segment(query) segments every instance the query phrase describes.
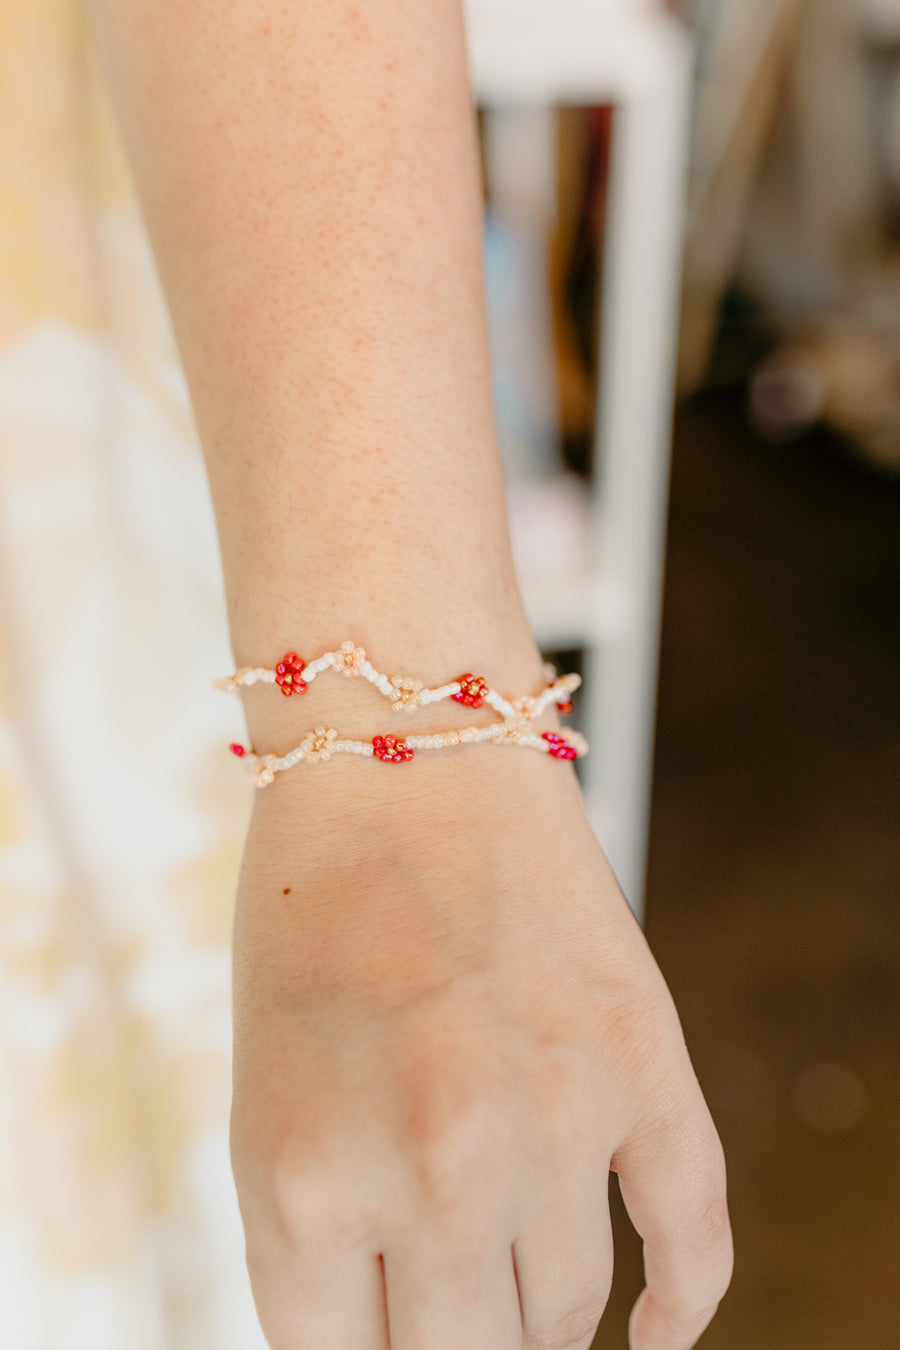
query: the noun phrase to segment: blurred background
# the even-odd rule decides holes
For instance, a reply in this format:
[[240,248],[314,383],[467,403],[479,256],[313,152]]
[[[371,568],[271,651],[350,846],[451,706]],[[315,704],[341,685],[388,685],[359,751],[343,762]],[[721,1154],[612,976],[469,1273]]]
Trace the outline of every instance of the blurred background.
[[[486,277],[496,401],[517,562],[528,609],[548,660],[586,674],[571,720],[590,734],[593,752],[579,767],[588,807],[669,982],[728,1157],[737,1255],[735,1282],[703,1344],[723,1350],[895,1350],[900,1322],[900,827],[900,0],[562,0],[469,0],[466,6],[484,172]],[[207,676],[230,666],[214,534],[184,383],[120,147],[75,0],[5,0],[0,16],[0,1113],[0,1330],[17,1350],[256,1350],[223,1135],[228,1093],[228,943],[231,891],[248,799],[241,777],[223,773],[220,747],[238,731],[237,713],[208,694]],[[618,1259],[613,1295],[595,1346],[623,1347],[627,1314],[641,1283],[639,1245],[623,1217],[613,1187]],[[146,655],[149,630],[173,660],[163,671]]]
[[[900,1315],[900,1085],[900,352],[900,4],[895,0],[698,0],[677,11],[692,37],[692,70],[674,382],[676,392],[645,908],[645,929],[679,1005],[689,1047],[726,1147],[737,1254],[733,1287],[703,1343],[725,1350],[830,1350],[896,1346]],[[498,198],[491,197],[497,114],[485,111],[489,287],[494,299],[495,378],[509,470],[514,482],[564,471],[596,491],[595,459],[617,451],[596,435],[604,285],[610,284],[606,217],[618,108],[609,105],[506,109]],[[571,520],[534,522],[534,498],[512,491],[511,505],[526,574],[536,553],[577,537],[578,500],[552,488],[536,501]],[[640,1247],[617,1204],[618,1270],[612,1300],[594,1345],[624,1346],[628,1311],[641,1282]],[[529,279],[509,295],[504,279],[516,259]],[[521,191],[509,189],[518,153]]]

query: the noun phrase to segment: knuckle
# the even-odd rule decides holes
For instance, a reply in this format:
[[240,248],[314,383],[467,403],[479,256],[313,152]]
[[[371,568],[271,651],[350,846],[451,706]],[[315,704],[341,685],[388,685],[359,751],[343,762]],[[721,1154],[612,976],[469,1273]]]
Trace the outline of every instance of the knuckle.
[[293,1249],[322,1241],[345,1250],[371,1241],[373,1224],[359,1189],[350,1186],[346,1167],[341,1167],[323,1151],[311,1151],[288,1136],[255,1161],[252,1179],[243,1186],[242,1208],[254,1214],[265,1231],[276,1234],[278,1241]]
[[526,1350],[579,1350],[592,1340],[605,1309],[607,1299],[605,1293],[602,1297],[592,1294],[574,1305],[549,1327],[527,1328],[525,1342]]
[[677,1332],[692,1341],[702,1334],[713,1318],[718,1308],[719,1300],[708,1301],[704,1300],[702,1304],[695,1299],[690,1301],[686,1298],[681,1300],[674,1299],[667,1305],[664,1301],[659,1305],[668,1329],[673,1332]]
[[724,1188],[716,1191],[700,1206],[697,1223],[699,1234],[704,1246],[711,1250],[716,1251],[730,1245],[730,1225],[726,1195]]
[[312,1161],[298,1156],[288,1149],[270,1160],[264,1175],[265,1198],[270,1211],[284,1230],[299,1239],[311,1231],[321,1231],[335,1207],[335,1200],[324,1174]]
[[724,1151],[710,1121],[699,1139],[687,1145],[687,1179],[692,1200],[690,1211],[690,1224],[695,1248],[703,1261],[707,1272],[704,1288],[711,1298],[719,1299],[728,1287],[733,1269],[733,1245],[727,1198],[727,1183]]
[[733,1242],[725,1195],[721,1194],[711,1201],[701,1213],[701,1229],[710,1257],[710,1270],[708,1282],[709,1293],[716,1304],[723,1297],[731,1282],[734,1266]]
[[700,1145],[692,1161],[693,1182],[692,1189],[695,1199],[696,1223],[701,1237],[710,1248],[721,1247],[730,1236],[730,1230],[727,1201],[727,1180],[724,1153],[718,1138],[713,1134]]
[[419,1200],[432,1212],[447,1215],[458,1214],[468,1201],[476,1197],[495,1171],[503,1130],[503,1110],[496,1097],[475,1075],[468,1081],[461,1075],[449,1075],[438,1081],[430,1076],[419,1081],[407,1102],[405,1152],[411,1163],[413,1180]]
[[415,1177],[420,1196],[432,1211],[445,1215],[457,1213],[489,1174],[489,1161],[494,1155],[495,1124],[488,1109],[473,1107],[464,1113],[458,1112],[442,1123],[434,1123],[425,1136],[418,1139],[415,1154]]

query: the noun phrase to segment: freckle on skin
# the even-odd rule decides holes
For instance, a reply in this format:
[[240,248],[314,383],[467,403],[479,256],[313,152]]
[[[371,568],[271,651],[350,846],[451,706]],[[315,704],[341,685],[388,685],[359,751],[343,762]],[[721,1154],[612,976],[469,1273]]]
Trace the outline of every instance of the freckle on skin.
[[286,895],[291,893],[291,888],[286,886],[283,890],[283,894]]

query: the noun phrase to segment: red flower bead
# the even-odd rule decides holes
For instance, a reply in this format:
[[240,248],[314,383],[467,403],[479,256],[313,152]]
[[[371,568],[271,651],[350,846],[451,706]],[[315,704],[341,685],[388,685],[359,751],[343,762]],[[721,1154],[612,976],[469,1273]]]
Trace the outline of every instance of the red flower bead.
[[458,682],[461,687],[459,692],[452,695],[453,699],[473,708],[478,708],[482,706],[484,697],[488,690],[488,685],[482,677],[467,673],[458,677]]
[[556,707],[561,714],[570,714],[573,710],[573,704],[571,700],[566,699],[565,701],[557,702]]
[[548,743],[548,753],[554,757],[566,760],[573,760],[577,758],[577,752],[576,747],[556,732],[543,732],[542,736]]
[[406,744],[405,738],[390,734],[374,736],[372,742],[374,755],[385,762],[404,762],[410,760],[414,757],[414,750]]
[[230,743],[228,748],[233,755],[239,758],[244,756],[246,750],[244,746],[238,743]]
[[289,652],[282,659],[275,668],[275,681],[284,696],[289,697],[295,694],[302,694],[306,692],[307,684],[301,677],[306,664],[295,652]]

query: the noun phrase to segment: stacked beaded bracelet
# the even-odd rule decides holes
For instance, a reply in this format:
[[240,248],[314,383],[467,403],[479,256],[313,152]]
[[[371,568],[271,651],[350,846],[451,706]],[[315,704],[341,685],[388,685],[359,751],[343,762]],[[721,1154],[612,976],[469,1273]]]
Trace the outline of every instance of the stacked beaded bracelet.
[[212,681],[214,687],[230,692],[259,683],[275,684],[285,697],[302,696],[317,675],[329,669],[345,676],[362,676],[388,698],[395,712],[406,713],[449,697],[474,709],[488,704],[502,719],[488,726],[474,726],[417,736],[380,734],[367,741],[340,739],[336,730],[321,725],[308,732],[300,744],[283,756],[255,754],[236,742],[228,748],[247,765],[258,788],[269,785],[276,774],[302,761],[321,764],[340,752],[376,757],[384,762],[400,763],[412,760],[415,751],[483,741],[524,745],[560,759],[572,760],[587,753],[588,743],[578,732],[569,732],[566,737],[554,732],[535,733],[530,723],[553,702],[562,714],[573,710],[569,694],[579,687],[582,679],[576,673],[558,677],[551,664],[543,667],[547,683],[539,694],[507,699],[489,687],[483,677],[467,673],[439,687],[426,688],[421,680],[403,676],[388,676],[376,670],[367,659],[365,650],[347,639],[334,651],[327,651],[308,664],[291,651],[272,669],[264,667],[243,667],[230,676]]

